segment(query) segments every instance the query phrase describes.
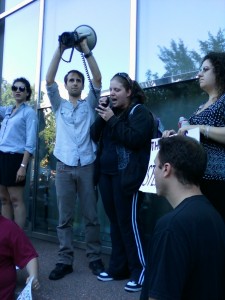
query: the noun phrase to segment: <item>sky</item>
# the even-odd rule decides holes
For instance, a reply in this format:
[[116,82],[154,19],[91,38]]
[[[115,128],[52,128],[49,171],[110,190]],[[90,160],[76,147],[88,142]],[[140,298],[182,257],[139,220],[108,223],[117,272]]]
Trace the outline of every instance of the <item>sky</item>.
[[[92,50],[101,70],[103,81],[103,90],[108,88],[111,77],[118,72],[129,72],[129,35],[130,17],[130,0],[107,0],[46,0],[46,13],[47,17],[44,26],[44,38],[41,80],[44,81],[48,66],[58,43],[58,36],[65,31],[72,31],[79,25],[86,24],[92,27],[97,35],[97,46]],[[208,31],[215,35],[219,28],[225,29],[225,0],[141,0],[138,9],[138,21],[139,27],[137,52],[138,56],[137,75],[136,79],[140,82],[146,81],[145,73],[149,68],[160,75],[164,73],[163,63],[158,58],[159,50],[158,46],[170,47],[171,39],[177,40],[182,39],[189,50],[194,49],[198,51],[198,40],[208,40]],[[35,81],[36,71],[38,16],[39,0],[7,18],[6,25],[6,34],[4,52],[3,77],[10,82],[15,78],[22,75],[30,79],[31,83]],[[75,68],[85,72],[79,52],[75,50],[71,64],[61,61],[56,78],[61,83],[66,72]],[[8,0],[7,3],[11,6],[20,2],[19,0]],[[66,52],[63,58],[68,58],[71,52]],[[88,82],[84,88],[88,90]]]
[[[109,87],[109,81],[114,74],[120,71],[128,72],[129,66],[129,22],[130,0],[118,1],[119,7],[113,2],[109,3],[104,0],[68,0],[64,1],[58,0],[46,0],[46,13],[47,17],[44,26],[44,40],[42,56],[43,56],[41,78],[45,81],[45,75],[51,59],[58,44],[58,36],[65,31],[72,31],[79,26],[85,24],[90,26],[95,30],[97,37],[97,43],[93,51],[95,57],[101,70],[105,89]],[[37,44],[38,22],[38,16],[37,12],[39,5],[39,1],[37,1],[22,10],[10,16],[6,22],[6,35],[4,53],[3,77],[8,81],[12,81],[19,74],[24,73],[27,78],[34,78],[36,65],[35,64],[37,54],[36,50]],[[75,50],[71,64],[61,61],[57,75],[57,80],[62,81],[65,74],[71,69],[78,69],[85,73],[80,53]],[[70,53],[68,49],[64,55],[65,60],[69,57]],[[88,89],[88,83],[84,86]]]
[[170,43],[172,39],[178,42],[181,38],[190,51],[193,49],[199,52],[198,43],[199,40],[208,40],[208,32],[210,32],[214,35],[216,35],[219,28],[225,29],[225,0],[141,0],[139,20],[141,25],[140,35],[140,50],[138,53],[140,67],[138,73],[139,81],[144,81],[146,69],[151,68],[153,73],[157,72],[162,75],[164,72],[163,62],[158,58],[159,50],[158,46],[164,46],[170,49]]

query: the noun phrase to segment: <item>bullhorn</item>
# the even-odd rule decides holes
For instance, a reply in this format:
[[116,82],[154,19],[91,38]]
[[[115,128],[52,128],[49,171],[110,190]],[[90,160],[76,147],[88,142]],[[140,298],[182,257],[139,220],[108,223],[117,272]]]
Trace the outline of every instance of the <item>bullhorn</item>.
[[[87,39],[87,43],[90,50],[93,50],[96,45],[97,41],[97,37],[95,32],[93,28],[87,25],[79,25],[75,30],[75,31],[78,35],[80,39],[84,38],[85,36]],[[77,51],[82,52],[81,47],[79,45],[75,45],[76,50],[79,50]]]
[[92,27],[91,27],[87,25],[80,25],[72,32],[65,32],[60,35],[58,39],[60,43],[61,43],[69,48],[73,48],[73,47],[80,52],[82,52],[81,48],[79,44],[84,38],[87,38],[87,43],[90,50],[93,50],[95,46],[97,41],[97,37],[95,32]]

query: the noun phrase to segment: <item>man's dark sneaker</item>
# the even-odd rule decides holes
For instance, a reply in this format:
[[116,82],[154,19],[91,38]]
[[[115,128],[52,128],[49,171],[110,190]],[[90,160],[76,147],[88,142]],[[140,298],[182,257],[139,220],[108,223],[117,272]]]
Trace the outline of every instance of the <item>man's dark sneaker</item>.
[[134,281],[130,281],[125,285],[124,289],[129,292],[137,292],[142,290],[142,286],[136,282]]
[[103,272],[104,272],[105,268],[104,269],[104,265],[101,259],[100,259],[93,261],[89,263],[89,268],[93,271],[91,272],[95,275],[98,275]]
[[72,265],[63,264],[61,263],[57,263],[56,266],[51,272],[49,276],[49,279],[52,280],[57,280],[62,278],[66,275],[73,272],[73,270]]

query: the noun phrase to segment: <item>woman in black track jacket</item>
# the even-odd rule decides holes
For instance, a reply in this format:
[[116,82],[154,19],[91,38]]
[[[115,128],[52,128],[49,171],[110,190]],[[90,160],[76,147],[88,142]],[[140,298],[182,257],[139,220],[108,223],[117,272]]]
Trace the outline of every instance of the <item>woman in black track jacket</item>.
[[143,283],[145,263],[137,221],[141,193],[139,192],[139,188],[146,174],[148,166],[151,142],[153,131],[154,122],[152,114],[143,104],[145,100],[145,94],[136,81],[134,81],[125,73],[118,73],[110,80],[110,100],[107,104],[108,97],[102,97],[96,110],[99,115],[91,128],[91,136],[94,142],[98,143],[98,152],[96,162],[96,169],[97,179],[104,207],[110,222],[110,230],[112,246],[112,251],[109,264],[107,271],[100,274],[97,278],[102,281],[129,278],[128,282],[125,286],[125,290],[131,292],[140,291]]

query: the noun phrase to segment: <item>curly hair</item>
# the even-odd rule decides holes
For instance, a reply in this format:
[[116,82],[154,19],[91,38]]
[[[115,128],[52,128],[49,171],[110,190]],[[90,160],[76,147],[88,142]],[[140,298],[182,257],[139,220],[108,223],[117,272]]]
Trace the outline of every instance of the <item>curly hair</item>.
[[26,90],[28,94],[26,98],[26,101],[30,101],[31,96],[32,92],[31,88],[30,83],[27,79],[23,77],[19,77],[19,78],[14,79],[12,86],[13,85],[17,82],[21,82],[25,85],[26,89]]
[[223,94],[225,93],[225,53],[223,52],[210,52],[203,58],[202,63],[206,60],[209,60],[213,66],[216,79],[216,83],[218,90],[218,95],[219,97]]
[[145,102],[146,98],[145,94],[143,90],[140,86],[137,81],[131,79],[127,73],[121,72],[123,73],[118,73],[113,76],[111,80],[112,80],[115,78],[122,84],[126,91],[129,91],[127,90],[131,89],[131,102],[134,103],[139,103],[143,104]]

